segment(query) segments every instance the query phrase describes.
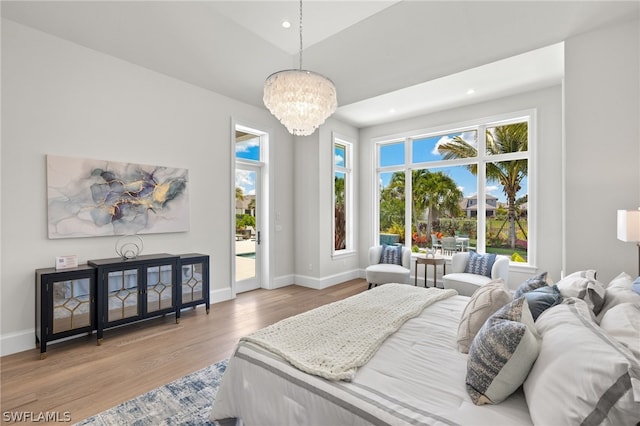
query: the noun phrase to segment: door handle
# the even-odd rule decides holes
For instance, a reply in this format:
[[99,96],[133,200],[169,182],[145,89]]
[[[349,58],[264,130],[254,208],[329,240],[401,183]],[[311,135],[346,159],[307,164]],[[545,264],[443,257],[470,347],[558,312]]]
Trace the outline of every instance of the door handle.
[[261,232],[259,231],[257,231],[257,235],[256,242],[259,246],[261,243]]

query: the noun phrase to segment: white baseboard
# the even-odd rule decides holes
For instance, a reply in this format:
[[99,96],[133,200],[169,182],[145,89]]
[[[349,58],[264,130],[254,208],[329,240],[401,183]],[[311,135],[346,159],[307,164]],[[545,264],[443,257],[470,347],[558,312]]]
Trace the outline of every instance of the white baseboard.
[[270,288],[273,289],[281,288],[295,283],[295,276],[294,274],[291,274],[283,276],[275,278],[274,278],[273,282],[273,286]]
[[213,304],[233,299],[232,291],[230,287],[226,287],[228,288],[220,289],[210,290],[210,303]]
[[361,271],[357,269],[356,270],[348,271],[330,276],[321,278],[311,277],[303,275],[295,275],[295,284],[297,284],[306,287],[320,290],[354,279],[361,278]]
[[33,349],[36,347],[35,342],[35,329],[29,329],[5,334],[0,337],[0,356],[4,356],[24,351]]
[[[315,289],[324,289],[343,282],[358,278],[364,278],[364,270],[360,270],[356,269],[327,277],[319,278],[291,274],[278,277],[273,280],[273,289],[279,288],[294,284]],[[9,333],[0,336],[0,356],[4,356],[28,350],[35,349],[35,329],[28,329]],[[223,302],[232,299],[232,288],[228,288],[210,290],[210,303],[213,304]],[[79,336],[73,336],[69,338],[74,338]]]
[[[29,329],[8,333],[0,336],[0,356],[10,355],[16,353],[34,349],[36,348],[35,339],[35,329]],[[230,287],[225,289],[215,290],[210,291],[210,300],[211,304],[225,301],[231,299],[231,291]],[[57,339],[56,342],[75,338],[86,335],[83,333],[78,335],[69,337],[65,339]]]

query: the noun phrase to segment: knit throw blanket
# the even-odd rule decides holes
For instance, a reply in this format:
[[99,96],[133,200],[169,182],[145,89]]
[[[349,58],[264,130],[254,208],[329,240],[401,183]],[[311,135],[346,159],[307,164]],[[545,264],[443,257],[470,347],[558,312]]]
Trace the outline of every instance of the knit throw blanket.
[[294,366],[302,371],[328,379],[350,381],[354,378],[357,368],[365,364],[374,354],[385,339],[397,330],[409,319],[417,316],[430,304],[457,294],[455,290],[416,287],[404,284],[386,284],[353,296],[283,320],[240,339],[262,346],[283,357]]

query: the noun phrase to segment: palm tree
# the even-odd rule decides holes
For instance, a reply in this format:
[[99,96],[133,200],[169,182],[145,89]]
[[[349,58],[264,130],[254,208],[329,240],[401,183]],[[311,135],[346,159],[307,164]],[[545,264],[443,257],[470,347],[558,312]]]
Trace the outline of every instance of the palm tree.
[[404,172],[394,172],[391,177],[389,184],[385,187],[380,186],[380,200],[379,213],[380,211],[379,226],[381,231],[386,230],[395,225],[399,225],[404,229],[405,195]]
[[245,227],[244,223],[242,219],[242,215],[244,207],[240,203],[240,209],[242,213],[238,213],[238,201],[242,202],[244,199],[244,193],[241,187],[235,186],[236,212],[236,232],[244,229]]
[[[522,180],[527,176],[528,164],[527,159],[519,159],[491,163],[487,163],[486,173],[487,181],[499,183],[507,199],[509,228],[509,246],[515,249],[516,233],[515,225],[517,220],[516,201],[516,194],[521,188]],[[516,152],[528,151],[528,122],[523,122],[501,126],[486,130],[486,149],[488,154],[493,155]],[[451,141],[441,145],[438,149],[445,159],[467,158],[477,156],[477,149],[459,136],[455,136]],[[477,163],[467,166],[471,173],[477,175]]]
[[441,172],[432,172],[426,169],[421,169],[412,171],[413,224],[417,224],[417,218],[423,216],[426,211],[428,215],[426,235],[429,235],[429,226],[441,216],[446,213],[451,217],[457,217],[460,211],[460,207],[459,203],[463,195],[454,180],[447,175]]
[[[457,216],[460,208],[459,202],[463,194],[458,188],[455,181],[442,172],[432,172],[426,169],[412,170],[412,220],[415,225],[428,209],[428,224],[435,220],[441,215],[446,213],[453,217]],[[405,172],[397,172],[392,175],[388,186],[381,191],[380,222],[380,228],[384,229],[394,223],[404,223]],[[430,231],[427,228],[427,236]]]
[[346,248],[346,217],[345,194],[345,179],[344,174],[337,174],[334,178],[334,192],[335,196],[334,213],[334,250],[341,250]]

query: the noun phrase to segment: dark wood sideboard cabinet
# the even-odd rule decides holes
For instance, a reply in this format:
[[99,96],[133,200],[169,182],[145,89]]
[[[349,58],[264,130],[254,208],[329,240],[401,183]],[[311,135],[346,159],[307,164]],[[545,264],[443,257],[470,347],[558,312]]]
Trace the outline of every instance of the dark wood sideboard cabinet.
[[96,332],[98,345],[102,343],[104,330],[157,316],[174,313],[178,324],[182,309],[205,304],[207,315],[210,311],[209,256],[196,253],[177,255],[163,253],[139,256],[133,259],[113,258],[92,260],[73,269],[60,270],[45,268],[36,270],[36,345],[40,347],[40,359],[46,358],[47,342],[79,334]]
[[47,342],[83,333],[91,334],[95,327],[95,269],[87,265],[81,265],[75,268],[63,270],[57,270],[53,267],[36,269],[35,328],[36,346],[40,348],[40,359],[46,358]]
[[210,310],[210,302],[209,298],[210,292],[209,269],[209,256],[195,253],[180,255],[180,288],[179,295],[181,308],[191,307],[195,307],[201,304],[205,304],[207,315]]

